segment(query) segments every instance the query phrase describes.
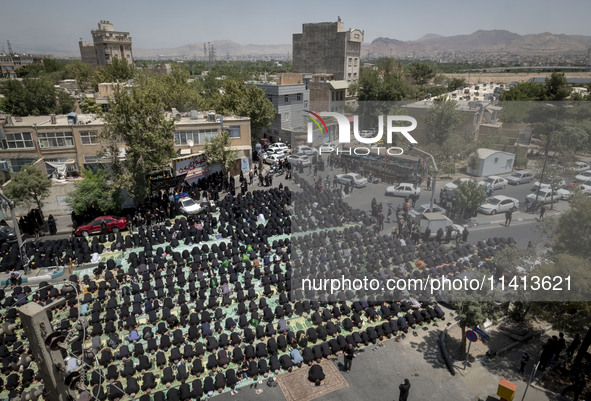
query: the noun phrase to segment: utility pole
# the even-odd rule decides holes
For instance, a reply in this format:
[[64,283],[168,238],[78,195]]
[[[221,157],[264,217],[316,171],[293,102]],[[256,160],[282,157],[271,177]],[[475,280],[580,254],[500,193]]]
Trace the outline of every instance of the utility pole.
[[434,175],[432,185],[432,191],[430,201],[430,207],[429,212],[433,211],[434,198],[435,196],[438,171],[438,169],[435,160],[432,154],[422,150],[415,147],[413,143],[410,146],[410,151],[415,150],[424,154],[430,157],[432,161],[434,170]]
[[18,309],[23,327],[36,363],[42,376],[42,380],[45,388],[44,399],[59,401],[66,401],[79,398],[73,389],[76,383],[81,377],[80,373],[75,371],[67,373],[66,364],[61,353],[64,346],[65,337],[60,333],[53,330],[48,314],[49,310],[65,303],[66,299],[62,298],[44,306],[31,301]]

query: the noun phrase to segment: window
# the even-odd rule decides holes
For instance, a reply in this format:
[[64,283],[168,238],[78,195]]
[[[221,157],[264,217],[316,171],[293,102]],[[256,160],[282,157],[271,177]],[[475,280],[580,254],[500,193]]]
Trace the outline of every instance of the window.
[[92,145],[99,144],[98,131],[80,131],[80,135],[81,141],[83,145]]
[[229,129],[229,134],[230,138],[239,138],[241,137],[240,126],[230,126]]
[[99,156],[95,155],[84,155],[84,162],[87,163],[99,163],[101,162],[101,158]]
[[212,138],[218,135],[218,129],[211,129],[207,130],[187,130],[175,131],[174,138],[174,145],[187,145],[189,140],[193,141],[194,144],[204,144],[208,142]]
[[297,101],[301,101],[301,94],[298,93],[296,97],[297,99]]
[[348,66],[351,66],[352,62],[352,58],[348,58]]
[[497,164],[499,160],[499,158],[497,157],[495,158],[494,159],[494,164]]
[[357,67],[358,62],[358,58],[356,58],[358,57],[354,58],[354,66]]
[[70,132],[49,132],[47,133],[39,133],[38,135],[40,148],[45,149],[55,148],[74,147],[73,134]]
[[287,103],[289,102],[289,97],[290,96],[286,95],[284,97],[284,102]]
[[34,144],[32,138],[32,134],[29,132],[25,132],[21,133],[5,133],[5,140],[2,141],[2,145],[3,149],[13,149],[30,148],[34,148]]

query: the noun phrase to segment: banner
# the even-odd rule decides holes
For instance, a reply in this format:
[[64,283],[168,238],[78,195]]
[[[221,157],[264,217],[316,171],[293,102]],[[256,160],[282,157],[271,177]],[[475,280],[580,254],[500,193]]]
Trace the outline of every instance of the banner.
[[186,178],[203,175],[207,169],[207,164],[206,159],[204,154],[191,156],[184,158],[175,160],[175,167],[176,175],[186,174]]
[[150,180],[150,190],[153,191],[172,188],[176,187],[184,182],[187,174],[183,174],[174,177],[154,180]]

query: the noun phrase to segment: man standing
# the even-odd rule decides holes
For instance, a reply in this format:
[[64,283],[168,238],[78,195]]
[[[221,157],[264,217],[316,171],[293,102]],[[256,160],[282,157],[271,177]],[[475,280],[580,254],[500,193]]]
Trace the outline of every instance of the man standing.
[[345,348],[344,353],[344,368],[347,373],[351,371],[350,370],[352,365],[352,359],[354,358],[355,350],[353,346],[353,344],[349,343],[347,347]]
[[469,233],[467,229],[467,227],[465,227],[462,233],[462,240],[465,244],[466,243]]
[[427,181],[427,191],[431,191],[431,176],[428,176]]
[[506,227],[510,226],[510,224],[512,220],[512,213],[514,213],[510,210],[507,210],[505,213],[505,225]]
[[399,397],[399,401],[407,401],[409,393],[410,386],[411,386],[409,381],[410,380],[406,379],[404,381],[399,387],[400,392]]
[[544,215],[546,211],[545,205],[543,204],[540,210],[539,220],[543,221]]

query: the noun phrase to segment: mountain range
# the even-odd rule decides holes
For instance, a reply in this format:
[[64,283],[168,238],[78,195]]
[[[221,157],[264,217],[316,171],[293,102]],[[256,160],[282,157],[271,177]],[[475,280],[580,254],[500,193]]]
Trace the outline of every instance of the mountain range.
[[[362,56],[366,57],[423,55],[427,54],[448,53],[469,53],[474,52],[494,54],[506,53],[524,56],[537,55],[553,55],[586,54],[591,48],[591,36],[544,33],[522,35],[504,30],[479,30],[467,35],[444,36],[434,33],[428,33],[419,39],[412,41],[401,41],[396,39],[381,37],[375,39],[370,43],[362,44]],[[217,40],[211,42],[196,42],[173,48],[162,48],[154,49],[134,47],[133,51],[136,58],[142,59],[164,59],[168,58],[179,59],[204,59],[204,43],[208,48],[210,43],[214,46],[217,60],[233,59],[264,58],[287,59],[292,57],[292,44],[240,44],[230,40]],[[79,53],[75,51],[56,51],[52,49],[46,49],[40,53],[51,53],[57,57],[79,57]]]
[[522,35],[504,30],[479,30],[468,35],[443,36],[435,34],[428,34],[415,41],[401,41],[394,39],[380,37],[362,47],[362,55],[372,57],[383,56],[392,54],[397,55],[406,55],[414,53],[453,52],[510,53],[520,55],[570,54],[579,53],[586,53],[591,47],[591,36],[556,34],[546,32],[537,34]]

